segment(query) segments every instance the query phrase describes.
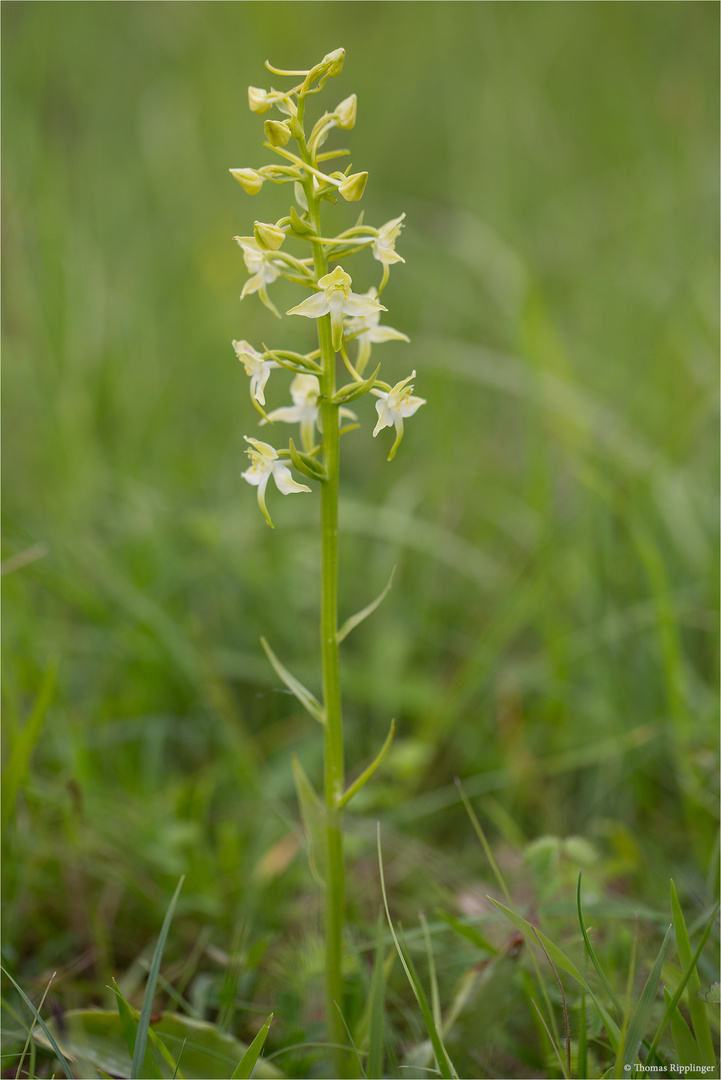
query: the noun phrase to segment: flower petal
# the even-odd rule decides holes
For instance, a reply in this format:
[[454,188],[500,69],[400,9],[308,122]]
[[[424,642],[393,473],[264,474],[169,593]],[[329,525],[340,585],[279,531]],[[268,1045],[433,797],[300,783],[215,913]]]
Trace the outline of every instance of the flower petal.
[[324,292],[322,291],[316,293],[300,303],[286,312],[288,315],[292,314],[301,315],[310,318],[318,318],[326,314],[330,311],[330,303]]
[[276,409],[269,413],[267,417],[268,421],[273,422],[279,421],[289,423],[299,423],[303,418],[303,411],[300,406],[296,406],[281,407]]
[[393,416],[387,404],[387,396],[385,393],[383,398],[375,403],[379,418],[373,433],[373,437],[376,437],[379,432],[386,427],[392,426],[393,422]]
[[353,317],[370,315],[376,312],[388,310],[376,300],[359,294],[351,293],[351,296],[344,301],[344,310],[346,314]]
[[284,494],[299,492],[309,492],[312,490],[307,486],[297,482],[293,479],[289,468],[283,464],[279,463],[274,463],[272,470],[274,480],[279,490]]
[[255,293],[265,284],[263,269],[261,269],[247,280],[243,287],[240,298],[242,300],[248,295]]
[[414,414],[420,406],[426,403],[426,400],[419,397],[410,396],[402,401],[398,408],[398,412],[401,417],[408,417]]
[[401,340],[406,342],[410,342],[408,336],[398,331],[391,327],[379,325],[368,329],[363,335],[364,339],[372,343],[380,343],[392,340]]

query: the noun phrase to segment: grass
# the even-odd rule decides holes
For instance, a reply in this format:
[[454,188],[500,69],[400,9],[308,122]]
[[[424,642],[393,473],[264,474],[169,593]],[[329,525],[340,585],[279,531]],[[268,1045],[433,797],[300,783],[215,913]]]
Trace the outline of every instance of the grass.
[[[337,93],[359,95],[352,162],[371,174],[363,205],[373,222],[408,212],[387,297],[393,322],[413,343],[383,345],[389,371],[417,368],[416,391],[427,399],[390,466],[380,445],[355,432],[346,439],[341,512],[342,620],[369,604],[398,567],[387,599],[347,640],[343,672],[350,760],[369,765],[395,716],[395,743],[348,816],[351,899],[345,1019],[368,1074],[430,1076],[428,1031],[388,934],[375,928],[382,901],[374,835],[380,818],[389,912],[440,1039],[459,1076],[561,1076],[565,1063],[563,1000],[547,957],[484,898],[503,899],[453,778],[460,777],[519,917],[531,920],[577,969],[607,1011],[613,1003],[588,953],[589,942],[622,1012],[612,1022],[652,1042],[666,1012],[660,985],[674,997],[713,910],[718,887],[716,371],[717,337],[717,6],[708,4],[214,3],[37,3],[3,4],[5,295],[4,964],[36,1005],[57,970],[43,1011],[118,1007],[111,981],[138,1012],[156,941],[179,877],[186,875],[164,951],[156,1004],[221,1029],[230,1075],[272,1011],[263,1056],[289,1076],[324,1076],[320,903],[304,853],[292,758],[317,786],[321,765],[315,723],[285,690],[259,645],[262,633],[313,695],[320,691],[315,637],[318,573],[313,509],[278,499],[271,535],[239,476],[252,413],[230,339],[263,340],[271,317],[252,297],[238,305],[245,269],[231,237],[275,205],[276,191],[249,204],[226,170],[254,163],[260,124],[246,109],[246,85],[261,82],[263,58],[295,67],[343,44],[349,53]],[[590,994],[550,954],[563,985],[570,1021],[573,1075],[597,1075],[617,1062]],[[709,943],[658,1042],[666,1062],[718,1041],[716,1020],[705,1035],[697,991],[719,978]],[[33,1015],[8,988],[4,1072],[13,1077]],[[643,995],[670,921],[677,927],[654,994]],[[575,910],[578,871],[584,879],[585,942]],[[37,1045],[36,1075],[51,1075],[54,1058]]]

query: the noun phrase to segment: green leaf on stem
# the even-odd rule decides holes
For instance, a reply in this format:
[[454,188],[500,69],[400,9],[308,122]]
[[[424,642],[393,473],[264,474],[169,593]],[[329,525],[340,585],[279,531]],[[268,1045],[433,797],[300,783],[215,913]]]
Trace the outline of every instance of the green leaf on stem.
[[392,742],[395,731],[395,719],[392,719],[388,735],[381,749],[376,757],[370,765],[365,769],[351,786],[347,790],[338,802],[339,809],[345,807],[367,782],[371,778],[382,762],[387,754]]
[[320,723],[325,725],[326,721],[324,710],[317,698],[298,680],[285,668],[273,651],[265,638],[261,637],[261,644],[268,658],[276,673],[285,685],[309,713]]
[[339,645],[346,638],[351,631],[361,623],[377,609],[386,597],[392,586],[397,567],[394,566],[387,584],[378,597],[369,604],[363,609],[347,619],[339,629],[336,634],[336,639]]
[[326,829],[326,811],[314,789],[297,756],[293,754],[292,761],[293,775],[302,818],[307,838],[309,861],[312,873],[322,887],[328,882],[328,863]]

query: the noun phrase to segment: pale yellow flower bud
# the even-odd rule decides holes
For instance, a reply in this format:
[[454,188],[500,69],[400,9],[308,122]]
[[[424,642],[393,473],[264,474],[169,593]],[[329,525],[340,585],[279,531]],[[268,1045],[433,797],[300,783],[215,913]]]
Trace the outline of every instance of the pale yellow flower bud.
[[272,146],[285,146],[291,138],[291,132],[289,122],[285,121],[266,120],[264,125],[265,137]]
[[349,175],[339,186],[338,190],[342,197],[347,201],[357,201],[361,199],[365,188],[368,177],[367,171]]
[[272,103],[267,100],[269,96],[267,90],[251,86],[248,89],[248,95],[249,107],[252,112],[259,114],[269,111],[272,107]]
[[356,121],[357,107],[357,98],[354,93],[338,105],[335,110],[338,127],[345,130],[351,130],[354,126]]
[[230,172],[248,194],[252,195],[256,194],[261,190],[263,183],[263,177],[255,170],[247,168],[243,169],[229,169]]
[[331,77],[339,76],[342,70],[345,58],[345,49],[339,48],[326,55],[321,63],[323,66],[328,65],[327,74]]
[[275,225],[256,221],[254,224],[254,235],[256,240],[261,247],[273,251],[278,250],[284,242],[285,236],[284,231]]

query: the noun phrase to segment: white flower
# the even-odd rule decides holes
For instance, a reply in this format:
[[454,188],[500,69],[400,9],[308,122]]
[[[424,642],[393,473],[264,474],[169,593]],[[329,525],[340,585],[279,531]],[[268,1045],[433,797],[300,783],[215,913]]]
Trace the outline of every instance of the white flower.
[[267,419],[272,422],[300,423],[301,439],[304,450],[308,451],[312,448],[314,441],[314,430],[318,420],[319,409],[317,404],[320,393],[320,386],[318,378],[311,374],[298,374],[293,380],[290,387],[290,391],[293,402],[292,406],[278,408],[269,413]]
[[337,352],[341,349],[343,333],[343,315],[354,317],[370,315],[377,311],[386,310],[376,299],[356,294],[351,291],[352,278],[339,266],[332,272],[319,279],[320,291],[311,296],[295,307],[289,310],[287,314],[296,314],[311,318],[319,318],[330,313],[331,321],[333,349]]
[[[356,363],[356,368],[359,374],[363,373],[371,353],[371,345],[392,340],[401,340],[406,342],[410,340],[406,335],[388,326],[380,326],[380,309],[370,314],[346,320],[345,327],[347,334],[354,335],[359,347]],[[372,300],[377,300],[377,291],[374,286],[365,295]]]
[[264,389],[271,370],[279,366],[275,361],[266,359],[260,354],[245,340],[237,341],[233,340],[232,344],[238,358],[244,366],[246,373],[250,378],[250,395],[262,405],[265,405]]
[[[298,374],[291,383],[290,390],[294,405],[276,409],[268,414],[267,421],[274,422],[299,423],[303,448],[307,453],[313,448],[315,427],[321,428],[318,401],[320,394],[320,384],[318,378],[311,374]],[[341,407],[339,413],[341,417],[356,419],[355,414],[349,410]]]
[[290,470],[279,458],[276,450],[267,443],[245,436],[245,440],[252,446],[247,452],[252,465],[241,475],[250,485],[258,487],[258,504],[268,524],[273,527],[265,502],[265,490],[271,474],[280,493],[310,492],[310,488],[293,480]]
[[373,432],[374,438],[383,428],[394,426],[396,431],[396,439],[390,452],[388,460],[393,458],[403,436],[403,419],[414,414],[420,406],[426,403],[424,399],[412,396],[413,385],[409,386],[410,380],[414,378],[417,372],[413,371],[411,375],[397,384],[388,392],[372,389],[371,392],[380,399],[376,404],[379,419]]
[[395,242],[402,227],[402,222],[405,217],[405,213],[388,222],[379,229],[377,236],[372,245],[372,251],[374,258],[386,265],[405,261],[395,250]]
[[240,299],[257,292],[262,302],[279,317],[279,313],[268,296],[266,286],[276,280],[280,273],[280,269],[273,263],[269,252],[262,249],[254,237],[236,237],[234,238],[242,249],[245,264],[250,276],[243,288]]

